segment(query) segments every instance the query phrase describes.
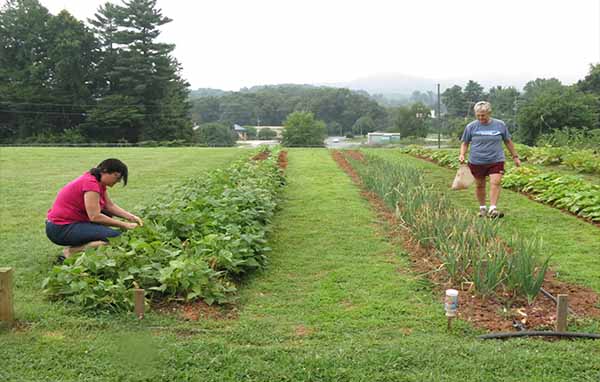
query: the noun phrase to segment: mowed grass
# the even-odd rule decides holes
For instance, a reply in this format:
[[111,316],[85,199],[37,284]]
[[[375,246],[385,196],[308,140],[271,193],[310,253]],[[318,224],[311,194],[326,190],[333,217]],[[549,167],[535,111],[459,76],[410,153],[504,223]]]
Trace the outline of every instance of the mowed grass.
[[[529,239],[541,241],[544,255],[551,257],[551,267],[558,272],[559,278],[593,288],[596,292],[600,293],[600,228],[553,207],[536,202],[521,194],[505,189],[501,191],[498,208],[505,212],[506,216],[499,221],[501,235],[507,238],[515,234]],[[478,211],[478,203],[475,198],[473,185],[468,190],[452,191],[450,186],[455,175],[455,170],[446,169],[435,164],[392,150],[366,150],[379,156],[420,168],[427,183],[433,184],[453,201],[455,205],[472,211],[475,215]],[[489,183],[487,189],[489,195]]]
[[347,176],[338,169],[327,150],[290,150],[287,188],[283,191],[281,208],[276,217],[270,241],[273,249],[268,268],[246,279],[240,289],[237,318],[225,320],[208,319],[192,322],[151,312],[140,322],[130,315],[85,315],[69,307],[47,319],[39,312],[29,316],[29,326],[23,330],[0,335],[0,380],[55,381],[414,381],[597,381],[600,376],[600,346],[592,341],[545,342],[540,340],[482,341],[476,339],[474,329],[459,321],[451,333],[446,332],[441,297],[432,292],[428,284],[411,272],[406,253],[386,241],[376,216]]

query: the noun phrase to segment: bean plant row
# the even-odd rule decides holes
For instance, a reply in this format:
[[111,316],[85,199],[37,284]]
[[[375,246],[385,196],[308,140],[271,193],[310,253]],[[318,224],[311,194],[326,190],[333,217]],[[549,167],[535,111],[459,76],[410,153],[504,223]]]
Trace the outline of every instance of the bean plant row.
[[472,214],[453,207],[445,195],[426,183],[418,169],[406,165],[394,163],[373,155],[366,155],[364,162],[348,158],[368,189],[381,197],[389,208],[395,211],[397,217],[422,247],[430,250],[442,263],[451,284],[458,287],[467,283],[473,283],[476,292],[484,296],[498,295],[511,301],[516,298],[526,298],[529,303],[533,302],[540,290],[548,265],[549,259],[541,260],[540,242],[513,237],[508,242],[500,239],[497,230],[497,224],[494,220],[480,218]]
[[266,239],[277,204],[278,193],[285,181],[277,163],[277,149],[267,159],[258,161],[243,159],[222,170],[215,170],[195,179],[189,179],[141,210],[146,225],[124,233],[105,246],[69,258],[61,266],[54,266],[42,285],[49,298],[61,298],[91,310],[124,311],[133,309],[133,288],[144,288],[148,299],[173,299],[185,301],[202,298],[207,304],[231,302],[235,297],[235,281],[245,273],[265,266],[269,249]]

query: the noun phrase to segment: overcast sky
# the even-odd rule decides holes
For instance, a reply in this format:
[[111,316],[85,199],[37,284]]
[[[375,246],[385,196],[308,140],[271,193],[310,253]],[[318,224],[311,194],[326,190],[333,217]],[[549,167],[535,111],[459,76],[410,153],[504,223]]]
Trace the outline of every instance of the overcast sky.
[[[349,0],[206,0],[198,1],[176,0],[158,0],[158,6],[172,22],[162,27],[161,41],[177,44],[174,55],[183,66],[183,74],[193,88],[208,87],[232,90],[261,84],[342,82],[383,73],[394,73],[436,79],[463,77],[479,80],[489,77],[556,77],[568,84],[588,74],[590,64],[600,62],[600,0],[453,0],[414,0],[410,1],[374,0],[355,1]],[[40,0],[54,15],[64,8],[82,21],[90,17],[105,0]]]

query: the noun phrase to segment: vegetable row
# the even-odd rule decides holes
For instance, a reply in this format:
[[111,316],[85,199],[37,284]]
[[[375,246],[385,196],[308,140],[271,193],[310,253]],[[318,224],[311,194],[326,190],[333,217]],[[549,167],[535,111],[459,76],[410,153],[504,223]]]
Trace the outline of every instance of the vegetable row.
[[240,160],[225,169],[212,171],[199,178],[190,179],[158,198],[156,202],[142,209],[145,225],[122,234],[107,245],[67,259],[63,265],[54,267],[43,283],[44,292],[51,298],[63,299],[93,310],[120,311],[132,310],[134,303],[132,289],[141,288],[145,290],[147,299],[165,299],[190,300],[200,298],[209,304],[231,302],[235,297],[235,280],[247,272],[263,267],[267,261],[266,254],[270,251],[266,238],[277,206],[278,194],[285,182],[277,161],[277,150],[273,150],[265,160]]

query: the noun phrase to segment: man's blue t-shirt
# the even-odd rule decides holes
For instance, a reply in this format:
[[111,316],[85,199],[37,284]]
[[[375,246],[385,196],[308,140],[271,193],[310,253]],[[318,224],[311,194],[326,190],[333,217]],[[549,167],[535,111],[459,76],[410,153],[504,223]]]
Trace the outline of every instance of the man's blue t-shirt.
[[460,141],[471,144],[469,158],[469,162],[473,164],[487,164],[501,162],[505,161],[504,151],[502,146],[503,142],[509,140],[511,136],[504,122],[497,119],[490,119],[489,124],[483,124],[477,120],[472,122],[467,125]]

